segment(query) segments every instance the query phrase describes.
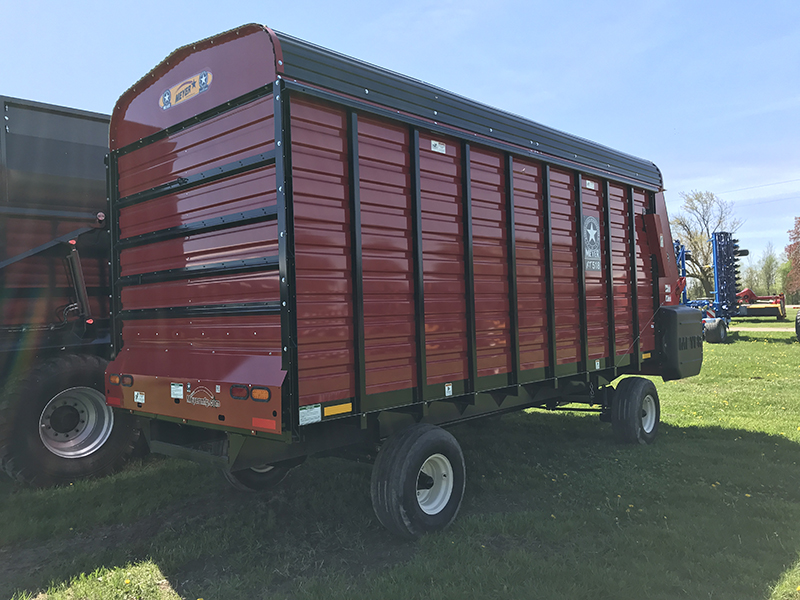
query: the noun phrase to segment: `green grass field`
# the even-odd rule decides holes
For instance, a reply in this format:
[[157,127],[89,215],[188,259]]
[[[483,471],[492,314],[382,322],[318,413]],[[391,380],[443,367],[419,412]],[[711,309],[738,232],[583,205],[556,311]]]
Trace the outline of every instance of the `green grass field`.
[[706,345],[703,374],[687,380],[657,384],[662,404],[662,423],[657,443],[648,447],[621,446],[613,441],[610,428],[593,414],[532,411],[461,425],[452,429],[465,451],[468,481],[462,513],[450,529],[411,543],[390,538],[373,515],[369,498],[370,466],[332,458],[312,459],[294,471],[273,495],[246,495],[231,490],[218,474],[195,464],[152,457],[114,477],[54,490],[34,491],[0,481],[0,598],[79,599],[345,598],[350,599],[466,598],[575,599],[702,598],[800,600],[800,344],[793,333],[738,330],[727,344]]

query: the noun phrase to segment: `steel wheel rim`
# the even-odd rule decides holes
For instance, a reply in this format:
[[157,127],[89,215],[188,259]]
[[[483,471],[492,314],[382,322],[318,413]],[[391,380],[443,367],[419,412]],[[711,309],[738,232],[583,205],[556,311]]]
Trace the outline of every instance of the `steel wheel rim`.
[[655,426],[656,422],[656,403],[654,397],[649,394],[644,397],[642,404],[642,428],[645,433],[651,433]]
[[451,498],[454,486],[453,468],[448,458],[438,453],[429,457],[422,465],[417,476],[416,494],[419,507],[425,514],[435,515],[442,511]]
[[71,459],[83,458],[92,454],[105,444],[112,432],[114,419],[113,410],[106,405],[103,393],[91,387],[75,387],[60,392],[47,403],[40,414],[39,425],[39,433],[42,443],[50,452],[62,458]]
[[250,467],[250,470],[254,472],[259,474],[263,474],[267,473],[275,468],[273,465],[262,465],[264,466],[256,467]]

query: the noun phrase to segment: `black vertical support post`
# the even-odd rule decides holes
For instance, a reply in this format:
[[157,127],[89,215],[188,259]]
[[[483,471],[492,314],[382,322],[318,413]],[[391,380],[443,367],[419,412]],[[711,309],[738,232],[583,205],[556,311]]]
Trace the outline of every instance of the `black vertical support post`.
[[473,247],[471,197],[471,170],[470,145],[464,141],[462,145],[462,178],[464,241],[464,261],[467,332],[468,356],[468,382],[467,391],[476,392],[477,378],[477,344],[475,304],[474,256]]
[[278,229],[281,318],[282,367],[287,373],[282,396],[284,410],[288,410],[288,426],[292,428],[294,434],[299,436],[298,426],[299,416],[297,412],[298,402],[297,331],[293,213],[291,181],[291,156],[289,92],[285,89],[282,80],[273,86],[276,159],[275,165],[277,196],[277,219]]
[[579,324],[581,335],[581,358],[582,368],[588,379],[589,366],[588,331],[588,319],[587,315],[585,253],[583,234],[582,187],[582,175],[578,172],[574,172],[575,188],[576,237],[576,244],[578,275]]
[[108,234],[110,238],[110,251],[109,280],[111,284],[111,296],[109,300],[110,321],[109,323],[112,346],[111,351],[111,359],[115,358],[121,349],[122,341],[122,331],[118,316],[121,310],[121,291],[119,282],[120,274],[120,253],[116,245],[119,237],[119,210],[116,205],[119,196],[118,179],[118,158],[116,152],[111,152],[106,158],[107,178],[108,220]]
[[[661,275],[658,270],[658,261],[655,254],[662,251],[660,247],[651,248],[651,266],[653,297],[653,306],[654,314],[660,309],[660,291],[659,276]],[[648,192],[649,207],[648,212],[655,215],[656,211],[655,192]]]
[[518,384],[520,380],[520,357],[518,303],[516,265],[515,213],[514,208],[514,181],[513,158],[510,154],[506,154],[505,174],[506,184],[506,203],[508,259],[509,304],[510,322],[511,368],[511,376],[509,384]]
[[355,360],[355,388],[356,412],[360,413],[363,409],[362,404],[366,394],[365,354],[364,337],[364,309],[363,286],[362,249],[360,193],[359,151],[358,142],[358,116],[353,110],[348,113],[347,134],[349,143],[348,147],[351,239],[351,269]]
[[549,358],[551,374],[557,385],[557,358],[558,360],[556,330],[554,276],[553,261],[552,222],[550,184],[550,165],[544,165],[543,176],[543,208],[545,233],[544,237],[545,247],[545,265],[547,316]]
[[633,351],[634,357],[632,363],[638,371],[641,362],[640,341],[638,290],[637,244],[637,239],[636,232],[634,191],[632,186],[627,186],[628,206],[629,230],[629,247],[631,266],[631,303],[633,330]]
[[[8,219],[0,219],[0,261],[3,261],[10,257],[7,246],[8,224]],[[7,165],[7,139],[6,120],[2,118],[0,128],[0,165]],[[5,168],[0,168],[0,190],[3,196],[7,197],[7,179],[8,175]],[[5,289],[6,277],[5,269],[0,269],[0,289]],[[7,116],[8,106],[4,101],[0,105],[0,110],[5,118]]]
[[427,387],[427,369],[425,325],[424,279],[423,262],[421,189],[420,162],[420,150],[419,131],[415,127],[411,131],[411,179],[412,243],[414,279],[414,297],[416,320],[417,394],[417,402],[425,401],[425,391]]
[[605,179],[603,192],[604,242],[606,281],[607,314],[608,326],[609,355],[614,365],[614,375],[616,378],[616,332],[615,317],[614,284],[613,277],[614,277],[611,235],[610,214],[610,183]]

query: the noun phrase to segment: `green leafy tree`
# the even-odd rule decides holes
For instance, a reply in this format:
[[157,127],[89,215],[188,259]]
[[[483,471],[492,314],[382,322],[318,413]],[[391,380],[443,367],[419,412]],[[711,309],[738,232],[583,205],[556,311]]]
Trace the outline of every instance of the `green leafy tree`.
[[789,265],[784,285],[784,292],[787,294],[800,294],[800,217],[795,217],[794,227],[788,231],[789,235],[789,243],[785,249],[786,258]]
[[759,262],[760,283],[762,284],[762,295],[770,295],[776,292],[776,287],[779,262],[771,242],[770,241],[765,249]]
[[733,233],[741,227],[741,221],[734,217],[732,203],[723,200],[711,192],[705,191],[693,191],[689,194],[683,193],[679,194],[683,201],[680,212],[671,221],[673,238],[678,238],[691,252],[691,256],[687,263],[687,277],[694,279],[702,285],[704,296],[711,296],[714,285],[712,261],[712,252],[710,240],[713,233],[722,231]]

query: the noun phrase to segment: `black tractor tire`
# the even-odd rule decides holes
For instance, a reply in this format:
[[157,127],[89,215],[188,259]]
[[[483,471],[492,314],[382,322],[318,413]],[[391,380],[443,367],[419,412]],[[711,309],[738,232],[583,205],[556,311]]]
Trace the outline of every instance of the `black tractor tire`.
[[291,470],[305,461],[305,457],[289,460],[274,464],[231,471],[223,468],[221,472],[224,478],[234,489],[244,492],[263,492],[271,490],[283,481]]
[[625,443],[653,444],[657,436],[660,419],[660,404],[656,387],[650,380],[639,377],[630,377],[620,381],[616,388],[613,399],[611,419],[613,432],[618,441]]
[[140,434],[136,418],[129,413],[113,410],[105,404],[104,374],[107,362],[97,356],[70,354],[42,361],[23,374],[9,380],[0,394],[0,465],[8,475],[20,482],[37,487],[44,487],[67,484],[82,479],[104,476],[119,470],[131,456]]
[[443,529],[452,523],[460,509],[465,487],[465,467],[463,453],[456,439],[444,429],[428,424],[416,424],[388,438],[380,449],[373,468],[371,482],[371,496],[374,511],[381,524],[394,534],[407,539],[415,539],[427,533]]
[[705,336],[705,340],[709,343],[724,343],[727,339],[727,325],[723,319],[717,319],[708,321],[704,324]]
[[795,328],[796,334],[799,342],[800,340],[800,310],[799,310],[796,316]]

